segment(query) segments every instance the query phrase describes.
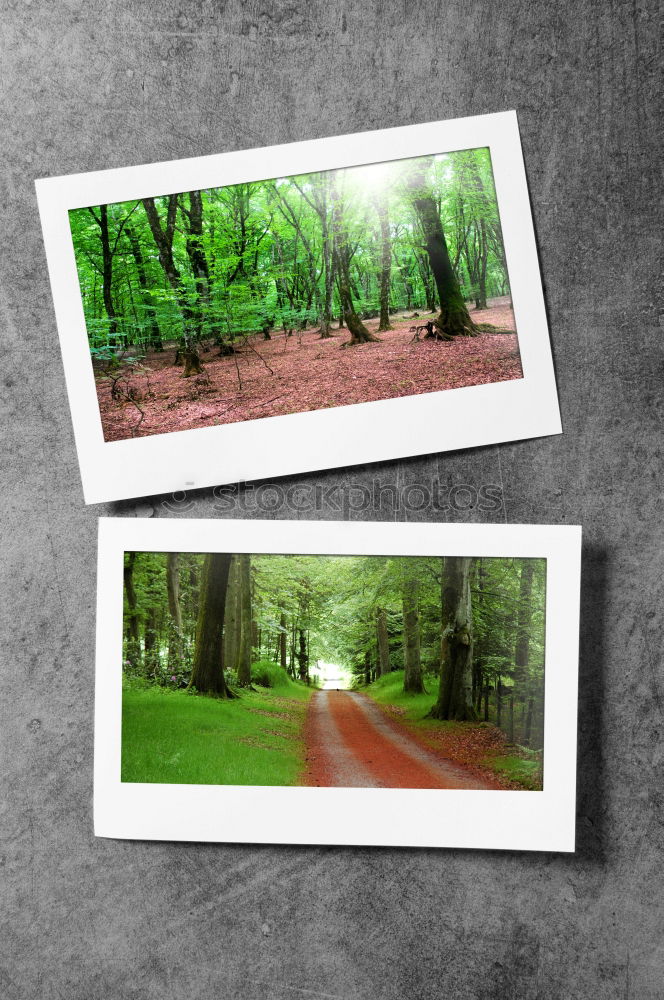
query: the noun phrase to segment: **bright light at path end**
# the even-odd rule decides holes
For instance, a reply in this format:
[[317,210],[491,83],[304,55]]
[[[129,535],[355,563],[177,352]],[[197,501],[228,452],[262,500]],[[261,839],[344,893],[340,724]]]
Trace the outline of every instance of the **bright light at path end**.
[[350,671],[338,664],[326,663],[318,661],[315,668],[315,672],[319,675],[322,687],[324,690],[340,689],[344,690],[350,688],[352,677]]

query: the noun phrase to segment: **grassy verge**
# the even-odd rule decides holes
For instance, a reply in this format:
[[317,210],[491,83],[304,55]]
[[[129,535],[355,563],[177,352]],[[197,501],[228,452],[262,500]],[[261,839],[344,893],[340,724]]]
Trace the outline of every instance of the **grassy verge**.
[[313,691],[284,676],[284,681],[276,686],[242,692],[238,698],[228,701],[160,687],[126,683],[123,690],[121,779],[126,782],[249,785],[296,785],[304,766],[304,746],[302,735],[307,702]]
[[456,762],[493,776],[503,788],[537,790],[542,788],[542,754],[509,745],[506,735],[494,725],[487,723],[443,722],[425,717],[437,699],[438,677],[428,677],[425,682],[428,693],[415,695],[403,692],[403,671],[393,671],[362,690],[427,745]]

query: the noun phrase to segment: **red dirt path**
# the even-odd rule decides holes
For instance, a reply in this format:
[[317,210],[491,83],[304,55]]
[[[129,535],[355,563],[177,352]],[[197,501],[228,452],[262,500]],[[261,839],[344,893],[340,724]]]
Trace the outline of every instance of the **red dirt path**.
[[501,788],[500,784],[489,777],[480,777],[421,744],[396,721],[388,718],[368,697],[355,693],[325,690],[315,693],[310,702],[305,731],[307,750],[307,770],[304,784],[316,786],[462,789],[484,789]]
[[[334,331],[332,339],[321,340],[317,331],[311,330],[286,338],[281,330],[274,332],[269,342],[254,336],[250,342],[260,356],[246,344],[235,357],[218,357],[216,349],[202,355],[205,377],[182,378],[182,368],[173,366],[174,350],[149,355],[145,360],[146,373],[131,376],[131,386],[144,417],[132,402],[112,400],[109,382],[99,378],[96,384],[105,441],[172,432],[273,416],[522,378],[516,334],[483,333],[476,337],[460,337],[451,342],[413,341],[409,327],[426,320],[392,316],[393,330],[379,334],[381,342],[340,349],[349,336],[347,330]],[[471,312],[474,321],[514,330],[514,316],[506,300],[492,300],[490,309]],[[375,333],[379,321],[371,320],[364,324]]]

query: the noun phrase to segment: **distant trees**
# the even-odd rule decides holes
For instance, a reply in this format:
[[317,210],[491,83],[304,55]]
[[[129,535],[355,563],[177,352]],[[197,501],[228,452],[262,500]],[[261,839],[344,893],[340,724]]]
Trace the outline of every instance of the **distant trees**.
[[491,295],[507,294],[509,287],[489,150],[477,149],[378,165],[318,173],[187,192],[71,211],[70,221],[90,345],[93,351],[106,347],[146,351],[176,345],[186,376],[202,373],[202,348],[211,342],[224,354],[233,353],[233,344],[253,331],[270,337],[270,329],[298,330],[317,323],[322,338],[332,335],[332,315],[341,317],[350,334],[349,345],[377,340],[364,321],[377,316],[379,330],[390,329],[390,313],[396,310],[437,310],[436,328],[440,339],[474,332],[466,301],[473,298],[480,309]]

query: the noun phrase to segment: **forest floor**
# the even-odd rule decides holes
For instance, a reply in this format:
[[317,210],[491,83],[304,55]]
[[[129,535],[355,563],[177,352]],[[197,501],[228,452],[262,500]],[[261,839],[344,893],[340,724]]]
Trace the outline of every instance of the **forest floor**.
[[315,693],[309,704],[305,734],[308,766],[306,783],[315,786],[414,788],[460,789],[498,789],[505,786],[491,773],[480,776],[477,770],[453,761],[438,747],[428,747],[395,718],[383,711],[366,695],[355,692],[323,690]]
[[138,679],[123,684],[121,781],[128,782],[238,785],[372,787],[460,789],[541,789],[541,754],[510,746],[504,733],[491,724],[441,722],[425,717],[433,701],[432,694],[410,695],[403,694],[403,671],[395,671],[359,692],[312,689],[285,677],[278,687],[243,690],[235,700],[196,696],[188,692],[151,685]]
[[424,682],[429,692],[416,695],[403,693],[403,670],[384,675],[363,690],[387,718],[428,751],[440,756],[449,763],[462,767],[478,778],[489,782],[489,787],[519,790],[542,790],[542,753],[524,747],[511,744],[506,734],[493,723],[438,721],[427,716],[436,699],[438,677],[427,677]]
[[[287,338],[282,331],[274,331],[269,342],[256,335],[246,340],[233,357],[219,357],[214,349],[202,354],[204,375],[184,379],[181,366],[174,366],[174,349],[151,354],[120,384],[122,399],[112,399],[110,380],[98,376],[96,384],[105,441],[110,441],[218,425],[274,416],[523,378],[516,334],[483,333],[475,337],[459,337],[449,343],[430,340],[414,341],[411,326],[424,323],[432,314],[416,316],[399,314],[390,318],[394,329],[379,334],[380,342],[339,349],[350,338],[347,329],[333,330],[333,337],[322,340],[315,329],[295,333]],[[489,323],[500,329],[515,330],[514,316],[508,298],[490,300],[489,309],[470,312],[475,323]],[[378,319],[364,321],[367,328],[376,334]]]

